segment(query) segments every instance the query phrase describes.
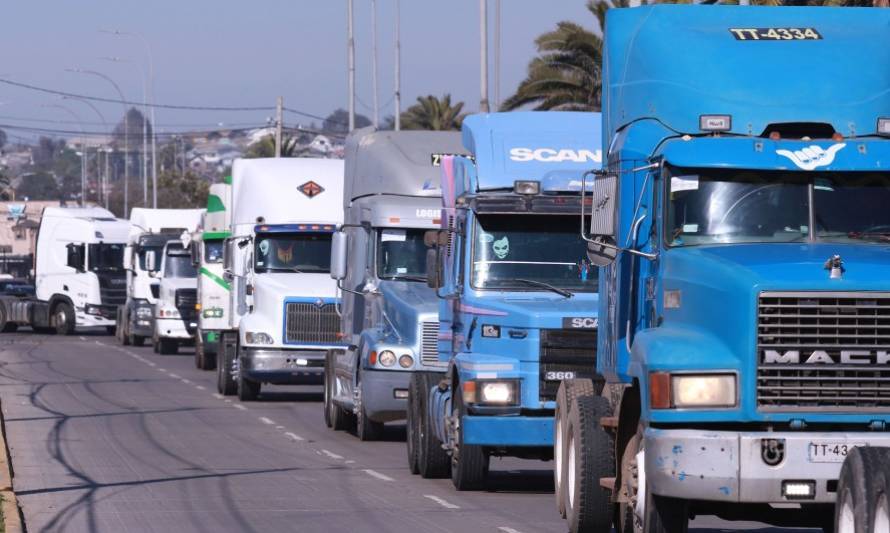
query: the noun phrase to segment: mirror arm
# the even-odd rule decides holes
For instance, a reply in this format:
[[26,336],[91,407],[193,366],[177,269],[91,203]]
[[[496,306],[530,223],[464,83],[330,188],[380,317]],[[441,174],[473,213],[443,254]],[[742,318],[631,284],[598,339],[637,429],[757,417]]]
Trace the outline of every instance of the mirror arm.
[[342,280],[337,280],[337,288],[342,291],[356,295],[363,296],[364,296],[365,293],[346,288],[342,286]]

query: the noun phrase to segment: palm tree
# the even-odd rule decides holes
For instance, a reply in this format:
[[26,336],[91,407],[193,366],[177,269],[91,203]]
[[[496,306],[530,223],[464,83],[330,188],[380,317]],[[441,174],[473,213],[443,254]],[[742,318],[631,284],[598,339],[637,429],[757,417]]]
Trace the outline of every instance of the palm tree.
[[[275,137],[270,134],[262,138],[258,141],[248,147],[245,158],[264,158],[275,157]],[[292,157],[297,157],[300,155],[297,144],[297,139],[292,136],[285,135],[282,139],[281,156],[285,158]]]
[[452,106],[450,94],[445,94],[441,99],[431,95],[416,98],[417,102],[402,113],[400,117],[402,129],[411,130],[460,130],[464,114],[461,113],[464,103],[459,101]]

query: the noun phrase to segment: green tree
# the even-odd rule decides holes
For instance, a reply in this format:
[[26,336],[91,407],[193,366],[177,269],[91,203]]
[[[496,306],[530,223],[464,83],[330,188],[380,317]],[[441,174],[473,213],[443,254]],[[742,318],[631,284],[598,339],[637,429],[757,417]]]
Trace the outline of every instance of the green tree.
[[[267,135],[249,146],[245,154],[244,158],[268,158],[275,157],[275,137],[272,135]],[[294,136],[284,135],[282,139],[281,157],[297,157],[303,153],[298,149],[297,140]]]
[[417,102],[401,113],[400,117],[402,130],[459,130],[465,114],[461,113],[464,103],[458,102],[452,105],[450,94],[445,94],[441,99],[431,95],[418,97]]
[[[348,133],[348,112],[341,108],[328,115],[323,121],[322,128],[324,132],[344,135]],[[366,127],[372,124],[371,120],[367,117],[360,114],[355,114],[355,128],[361,128]]]
[[16,190],[16,198],[23,200],[56,200],[60,197],[58,185],[54,177],[47,172],[36,172],[23,175]]
[[4,148],[8,141],[8,138],[6,133],[4,130],[0,129],[0,149],[1,151],[3,147]]
[[158,199],[157,204],[159,208],[170,208],[177,209],[206,207],[209,186],[209,182],[189,170],[184,175],[177,172],[165,172],[158,176]]

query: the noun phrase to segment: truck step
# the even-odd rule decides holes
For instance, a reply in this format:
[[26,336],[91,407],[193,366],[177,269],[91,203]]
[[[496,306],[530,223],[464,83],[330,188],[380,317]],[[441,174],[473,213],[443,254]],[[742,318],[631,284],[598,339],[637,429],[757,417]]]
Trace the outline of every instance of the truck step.
[[599,479],[599,483],[601,487],[609,490],[614,492],[615,489],[616,479],[615,477],[604,477]]
[[601,417],[599,420],[600,425],[604,428],[617,429],[618,425],[618,417]]

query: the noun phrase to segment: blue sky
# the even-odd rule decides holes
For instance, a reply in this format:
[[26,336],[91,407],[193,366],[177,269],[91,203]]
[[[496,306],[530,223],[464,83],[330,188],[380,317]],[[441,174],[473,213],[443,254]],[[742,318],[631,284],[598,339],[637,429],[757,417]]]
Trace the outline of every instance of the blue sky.
[[[155,100],[160,104],[273,106],[276,95],[284,95],[286,106],[323,116],[338,107],[346,107],[346,0],[154,0],[146,3],[127,0],[22,0],[6,4],[0,17],[0,77],[75,93],[114,97],[111,87],[100,79],[63,71],[69,67],[95,68],[116,79],[128,99],[142,101],[140,65],[147,64],[144,46],[137,40],[99,33],[102,28],[141,32],[152,44],[155,67]],[[404,109],[419,95],[451,93],[454,99],[466,101],[468,111],[479,109],[479,5],[477,0],[401,0],[402,24],[402,88]],[[502,0],[501,99],[510,95],[524,75],[526,66],[534,53],[533,39],[562,20],[573,20],[592,28],[594,21],[581,0]],[[6,117],[71,120],[63,111],[42,106],[61,103],[57,98],[0,85],[0,123],[39,125]],[[377,0],[378,14],[381,118],[392,113],[394,0]],[[370,0],[355,0],[359,112],[371,115],[371,17]],[[191,112],[159,110],[156,119],[159,131],[217,124],[262,124],[268,112]],[[96,113],[80,102],[62,102],[88,122],[99,122]],[[121,117],[120,105],[96,104],[110,122]],[[103,56],[117,56],[134,62],[112,63],[98,59]],[[299,119],[291,115],[288,124]]]

